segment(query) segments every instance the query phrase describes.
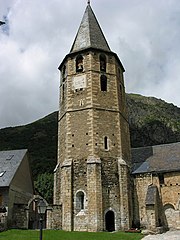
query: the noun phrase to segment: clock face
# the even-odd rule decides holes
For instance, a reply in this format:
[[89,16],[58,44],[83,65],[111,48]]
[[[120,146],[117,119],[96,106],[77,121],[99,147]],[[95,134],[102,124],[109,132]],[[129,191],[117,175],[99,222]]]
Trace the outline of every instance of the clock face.
[[86,75],[79,75],[81,76],[76,76],[73,78],[73,82],[72,86],[74,90],[82,89],[86,88],[87,84],[86,77]]

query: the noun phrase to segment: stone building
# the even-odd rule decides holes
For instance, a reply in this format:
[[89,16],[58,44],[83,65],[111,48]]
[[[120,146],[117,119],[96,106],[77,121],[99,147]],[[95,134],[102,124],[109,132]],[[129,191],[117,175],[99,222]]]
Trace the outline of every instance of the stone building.
[[91,7],[89,3],[88,4],[72,47],[70,53],[66,55],[59,67],[61,73],[60,88],[60,101],[58,143],[58,163],[55,170],[54,204],[62,206],[62,229],[70,231],[72,230],[81,231],[99,231],[106,230],[110,231],[129,228],[132,221],[130,189],[130,146],[128,120],[126,105],[124,79],[123,77],[124,69],[122,64],[116,53],[112,52],[105,38]]
[[27,152],[28,151],[25,149],[20,150],[0,151],[0,225],[2,228],[7,227],[13,227],[26,228],[28,219],[27,218],[26,207],[29,201],[33,196],[34,190],[30,167],[29,166],[29,162]]
[[134,197],[133,205],[134,213],[134,223],[139,226],[156,231],[156,228],[160,227],[164,227],[166,229],[180,229],[180,143],[175,143],[171,144],[166,144],[157,146],[132,149],[132,154],[133,168],[132,173],[134,180],[134,189],[133,193]]
[[[118,56],[110,49],[88,0],[88,4],[70,52],[66,55],[59,68],[61,74],[60,83],[60,102],[58,140],[58,160],[54,175],[54,204],[52,212],[48,212],[48,228],[58,228],[69,231],[106,231],[123,230],[132,227],[144,227],[154,230],[161,226],[169,228],[178,228],[180,219],[180,160],[179,144],[136,149],[130,149],[130,140],[128,118],[126,106],[124,78],[123,74],[125,70]],[[173,212],[173,219],[169,216]]]

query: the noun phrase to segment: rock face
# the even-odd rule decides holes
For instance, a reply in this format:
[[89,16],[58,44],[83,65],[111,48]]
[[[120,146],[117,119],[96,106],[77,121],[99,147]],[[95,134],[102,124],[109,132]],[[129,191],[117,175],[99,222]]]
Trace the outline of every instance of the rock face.
[[159,99],[151,97],[145,97],[140,95],[134,94],[127,94],[127,101],[128,107],[130,128],[131,142],[131,146],[134,147],[150,146],[155,145],[167,143],[171,143],[180,141],[180,109],[172,104],[169,104]]

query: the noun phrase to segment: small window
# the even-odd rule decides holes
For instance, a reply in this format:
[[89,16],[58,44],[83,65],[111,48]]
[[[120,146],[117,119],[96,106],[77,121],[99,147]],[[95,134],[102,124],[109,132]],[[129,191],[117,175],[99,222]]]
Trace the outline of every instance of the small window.
[[122,86],[120,84],[120,94],[122,94]]
[[106,72],[106,56],[103,54],[101,54],[100,57],[100,71],[102,71]]
[[159,174],[158,178],[159,176],[159,182],[160,184],[164,184],[164,175],[163,174]]
[[80,54],[76,59],[76,72],[82,72],[83,70],[83,58]]
[[81,98],[80,103],[80,104],[78,105],[83,106],[83,100]]
[[11,154],[7,156],[6,159],[7,160],[11,160],[14,156],[15,155]]
[[118,68],[118,77],[119,79],[121,75],[120,68]]
[[120,90],[120,94],[119,98],[120,96],[120,100],[121,102],[123,98],[122,97],[122,88],[121,84],[119,86]]
[[5,173],[7,171],[1,171],[0,173],[0,177],[2,177]]
[[66,65],[64,65],[62,71],[62,76],[64,82],[64,78],[66,77]]
[[105,150],[109,150],[109,141],[107,136],[105,136],[104,139],[104,148]]
[[105,75],[101,75],[100,82],[101,87],[101,91],[107,91],[107,77]]
[[84,207],[85,195],[83,191],[79,191],[76,195],[76,210],[79,211],[84,210]]
[[64,99],[65,91],[65,84],[63,82],[61,89],[61,101],[65,100]]

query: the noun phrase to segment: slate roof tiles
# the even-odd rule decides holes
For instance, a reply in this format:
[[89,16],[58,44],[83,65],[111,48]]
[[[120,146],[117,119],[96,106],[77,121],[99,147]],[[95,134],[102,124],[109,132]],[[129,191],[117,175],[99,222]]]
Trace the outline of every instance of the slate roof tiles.
[[103,33],[100,26],[92,9],[89,3],[88,6],[87,6],[84,14],[79,28],[75,39],[70,52],[71,53],[75,52],[80,51],[87,48],[94,48],[103,50],[107,51],[111,51],[109,46]]
[[27,151],[26,149],[23,149],[19,150],[14,150],[4,151],[0,151],[0,187],[6,187],[10,186],[10,184],[15,174],[23,159]]
[[136,148],[132,148],[132,158],[133,168],[132,173],[135,174],[142,173],[163,172],[180,171],[180,142],[175,143],[159,145],[155,146]]

